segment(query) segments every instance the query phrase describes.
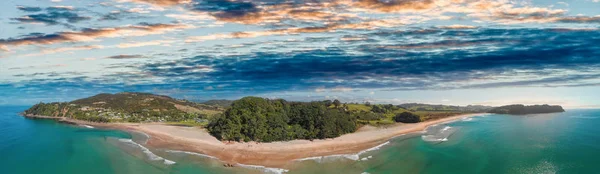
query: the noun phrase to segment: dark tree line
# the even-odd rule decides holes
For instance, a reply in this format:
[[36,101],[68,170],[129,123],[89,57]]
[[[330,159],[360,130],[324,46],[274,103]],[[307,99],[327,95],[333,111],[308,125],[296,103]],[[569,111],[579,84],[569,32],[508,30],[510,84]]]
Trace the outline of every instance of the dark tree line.
[[[221,140],[270,142],[275,141],[284,141],[296,139],[321,139],[338,137],[343,134],[354,132],[357,128],[356,121],[356,117],[346,112],[342,108],[338,108],[340,105],[339,101],[335,102],[328,101],[318,102],[289,102],[282,99],[272,100],[256,97],[245,97],[241,99],[233,102],[230,107],[220,116],[213,117],[210,122],[207,128],[211,134]],[[329,108],[329,104],[334,104],[336,108]]]
[[403,112],[399,114],[398,113],[395,117],[394,115],[394,120],[395,122],[410,123],[417,123],[421,121],[421,119],[419,115],[414,114],[410,112]]
[[564,112],[564,109],[560,106],[556,105],[552,106],[548,105],[535,105],[527,106],[519,104],[515,105],[510,105],[498,107],[494,108],[489,111],[489,113],[505,114],[522,115],[526,114],[547,113]]

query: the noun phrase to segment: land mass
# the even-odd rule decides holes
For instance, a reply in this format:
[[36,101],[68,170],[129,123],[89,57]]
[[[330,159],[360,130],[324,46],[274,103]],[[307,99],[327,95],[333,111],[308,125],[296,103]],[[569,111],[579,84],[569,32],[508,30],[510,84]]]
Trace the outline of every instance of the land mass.
[[520,115],[533,114],[552,113],[561,112],[565,112],[565,111],[561,106],[555,105],[531,105],[527,106],[519,104],[515,105],[508,105],[494,108],[489,111],[489,113],[502,114]]
[[499,112],[514,113],[512,107],[468,106],[464,107],[456,106],[420,104],[404,104],[400,105],[360,103],[343,103],[338,100],[331,100],[307,102],[293,102],[280,99],[268,99],[256,97],[246,97],[233,101],[214,101],[199,103],[146,93],[127,93],[102,94],[69,102],[39,103],[22,113],[26,117],[55,119],[66,123],[91,125],[97,127],[147,133],[150,138],[146,145],[156,148],[193,152],[213,156],[228,164],[240,163],[273,167],[284,167],[292,160],[330,155],[355,153],[381,144],[396,136],[424,130],[428,126],[489,112]]

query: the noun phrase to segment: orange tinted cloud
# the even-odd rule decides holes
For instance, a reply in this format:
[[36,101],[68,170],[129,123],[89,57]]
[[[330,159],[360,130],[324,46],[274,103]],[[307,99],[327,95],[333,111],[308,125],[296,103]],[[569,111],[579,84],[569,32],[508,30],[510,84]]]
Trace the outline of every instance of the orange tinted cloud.
[[390,27],[399,25],[403,24],[395,20],[374,20],[372,21],[363,22],[355,23],[336,23],[324,26],[314,27],[310,27],[292,28],[258,31],[237,32],[229,33],[222,33],[202,36],[198,36],[188,37],[185,42],[200,42],[212,40],[232,39],[247,38],[251,38],[264,36],[279,35],[293,34],[306,33],[315,33],[332,32],[336,30],[347,29],[374,29],[384,27]]
[[186,4],[191,2],[191,0],[131,0],[129,1],[135,2],[146,3],[161,6],[172,6],[182,4]]
[[356,2],[352,3],[352,6],[361,8],[374,10],[382,12],[398,12],[417,11],[431,9],[435,7],[435,3],[434,0],[393,0],[389,1],[371,0],[359,0]]
[[44,45],[68,42],[73,42],[92,41],[98,38],[126,37],[135,36],[141,36],[157,34],[161,34],[165,32],[181,29],[192,28],[193,26],[177,24],[143,24],[141,25],[136,25],[113,28],[87,29],[82,31],[72,32],[61,32],[53,34],[29,36],[15,39],[12,38],[0,40],[0,46],[4,47],[9,46],[34,45]]

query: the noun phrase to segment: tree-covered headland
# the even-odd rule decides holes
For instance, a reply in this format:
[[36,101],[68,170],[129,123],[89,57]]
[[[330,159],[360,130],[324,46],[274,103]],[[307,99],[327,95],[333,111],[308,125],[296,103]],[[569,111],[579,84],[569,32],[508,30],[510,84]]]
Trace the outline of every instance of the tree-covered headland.
[[344,134],[354,132],[363,125],[380,126],[392,125],[399,122],[404,123],[415,123],[467,113],[480,113],[485,112],[515,114],[552,112],[565,111],[559,106],[550,106],[546,105],[532,106],[514,105],[495,108],[477,105],[461,107],[462,106],[433,105],[412,103],[399,105],[362,103],[347,103],[337,100],[330,100],[306,102],[287,101],[282,99],[269,99],[257,97],[245,97],[238,100],[215,100],[199,103],[173,98],[166,96],[143,93],[124,92],[115,94],[101,94],[69,102],[39,103],[24,111],[25,115],[60,117],[97,122],[160,122],[173,125],[196,126],[201,126],[207,129],[209,133],[221,140],[228,141],[256,141],[261,142],[284,141],[298,139],[321,139],[338,137]]
[[354,132],[357,128],[356,117],[334,103],[331,108],[328,102],[291,102],[281,99],[272,100],[258,97],[245,97],[232,103],[230,107],[220,116],[215,116],[207,127],[210,133],[221,140],[244,141],[257,141],[261,142],[282,141],[297,139],[320,139],[337,137],[343,134]]
[[504,114],[520,115],[531,114],[548,113],[565,112],[565,111],[561,106],[557,105],[534,105],[526,106],[521,104],[518,104],[514,105],[508,105],[494,108],[489,111],[489,113]]

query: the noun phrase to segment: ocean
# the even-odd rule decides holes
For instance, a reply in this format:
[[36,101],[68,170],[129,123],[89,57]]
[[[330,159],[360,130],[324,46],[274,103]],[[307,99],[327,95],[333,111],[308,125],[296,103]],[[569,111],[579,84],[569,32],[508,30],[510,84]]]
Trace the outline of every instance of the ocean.
[[[517,116],[488,114],[429,127],[426,131],[399,136],[377,147],[355,154],[348,154],[304,159],[285,167],[292,174],[334,173],[351,174],[423,173],[440,174],[458,173],[462,174],[479,173],[599,173],[596,165],[600,163],[600,109],[590,109],[588,110],[569,110],[563,113]],[[249,166],[227,168],[219,161],[203,155],[162,149],[149,149],[143,145],[147,137],[142,134],[130,134],[122,131],[97,129],[90,127],[61,124],[51,120],[35,120],[22,117],[17,114],[29,107],[26,106],[0,106],[0,173],[7,174],[41,173],[52,174],[84,173],[89,174],[149,174],[158,173],[193,174],[262,173],[277,173],[283,170]]]

